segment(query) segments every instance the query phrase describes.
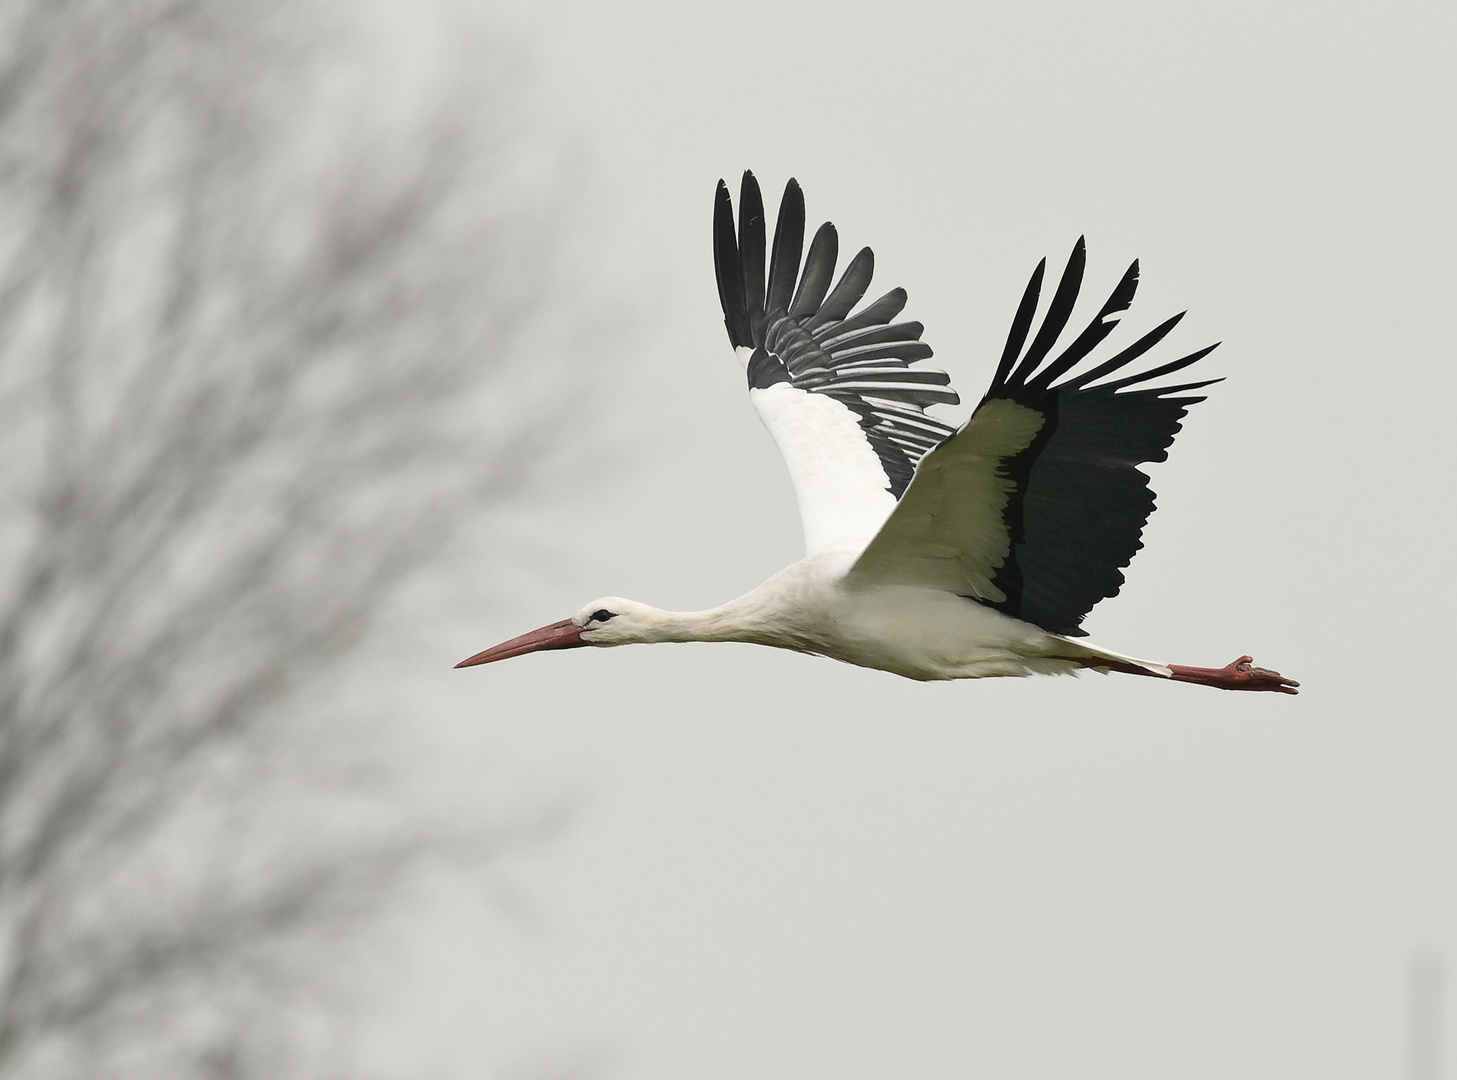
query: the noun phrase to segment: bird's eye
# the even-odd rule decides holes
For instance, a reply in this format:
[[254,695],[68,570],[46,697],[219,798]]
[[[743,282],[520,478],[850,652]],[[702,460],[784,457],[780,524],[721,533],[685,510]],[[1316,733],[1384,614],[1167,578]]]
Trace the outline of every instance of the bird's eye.
[[590,616],[590,621],[599,622],[605,622],[615,617],[617,614],[605,609],[599,609]]

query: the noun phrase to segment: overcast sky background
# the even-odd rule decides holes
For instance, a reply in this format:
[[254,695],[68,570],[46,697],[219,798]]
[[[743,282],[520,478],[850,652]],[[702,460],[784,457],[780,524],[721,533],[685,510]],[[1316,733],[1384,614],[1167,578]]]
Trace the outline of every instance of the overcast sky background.
[[[507,587],[420,646],[412,699],[438,715],[430,746],[500,805],[566,800],[574,813],[557,839],[513,861],[509,912],[494,891],[444,887],[419,916],[376,1053],[443,1076],[589,1074],[625,1080],[927,1077],[1352,1080],[1403,1075],[1406,972],[1415,955],[1457,956],[1457,723],[1451,704],[1454,344],[1454,7],[1442,3],[944,4],[570,2],[495,7],[460,7],[511,28],[536,68],[529,96],[545,137],[571,147],[587,179],[571,245],[585,311],[618,305],[576,362],[609,364],[614,398],[586,423],[612,468],[557,512],[520,523],[538,557],[484,543],[445,569],[470,597]],[[1302,696],[1239,695],[1118,677],[919,684],[826,661],[738,645],[582,650],[452,673],[450,662],[612,593],[670,608],[705,608],[740,594],[801,554],[798,522],[783,465],[748,404],[718,313],[709,246],[713,184],[753,167],[772,205],[791,174],[804,186],[811,221],[835,220],[845,254],[869,243],[878,255],[873,296],[898,284],[969,407],[984,389],[1027,275],[1045,254],[1057,270],[1081,233],[1089,245],[1086,319],[1135,256],[1144,282],[1114,346],[1188,307],[1164,358],[1222,339],[1203,371],[1228,377],[1192,415],[1155,483],[1160,502],[1123,592],[1087,620],[1099,644],[1153,659],[1217,666],[1245,652],[1303,683]]]

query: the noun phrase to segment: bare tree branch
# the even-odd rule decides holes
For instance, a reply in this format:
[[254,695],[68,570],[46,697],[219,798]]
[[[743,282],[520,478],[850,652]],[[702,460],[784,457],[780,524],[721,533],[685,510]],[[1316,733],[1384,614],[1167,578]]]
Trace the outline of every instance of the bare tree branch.
[[[0,1075],[97,1075],[99,1063],[168,1039],[131,1021],[168,1022],[158,1003],[190,1002],[173,1020],[190,1024],[212,995],[239,1014],[269,1013],[270,985],[254,962],[282,939],[364,906],[424,850],[416,833],[377,829],[329,851],[307,847],[240,880],[223,853],[208,873],[172,865],[172,840],[219,797],[212,765],[360,643],[385,599],[462,525],[517,495],[539,470],[573,387],[518,362],[518,344],[538,319],[555,255],[551,194],[519,176],[510,87],[462,66],[412,115],[383,120],[348,94],[351,9],[321,0],[10,0],[0,5],[0,476],[0,952]],[[172,1041],[192,1055],[137,1065],[144,1075],[247,1075],[263,1061],[277,1075],[288,1038],[245,1046],[235,1026]],[[482,401],[511,396],[486,427],[472,420]]]

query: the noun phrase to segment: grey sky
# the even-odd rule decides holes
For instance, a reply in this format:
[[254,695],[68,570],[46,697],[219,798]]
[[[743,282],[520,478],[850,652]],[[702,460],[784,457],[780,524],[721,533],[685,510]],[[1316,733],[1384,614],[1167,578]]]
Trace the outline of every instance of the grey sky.
[[[593,183],[580,257],[629,304],[639,346],[595,435],[623,452],[622,480],[583,495],[559,520],[558,548],[449,648],[446,663],[613,593],[668,607],[706,607],[739,594],[801,553],[787,477],[745,397],[717,311],[708,241],[713,183],[751,166],[774,198],[790,174],[802,181],[812,222],[835,220],[845,249],[874,246],[881,290],[903,284],[938,358],[969,403],[984,389],[1026,275],[1044,254],[1056,265],[1086,232],[1091,296],[1140,257],[1144,282],[1118,341],[1188,307],[1171,350],[1224,340],[1205,366],[1230,378],[1194,409],[1155,483],[1160,503],[1123,593],[1088,618],[1094,641],[1145,657],[1218,666],[1243,652],[1302,681],[1302,696],[1236,695],[1112,676],[930,685],[748,646],[672,646],[550,654],[428,680],[420,692],[457,702],[466,745],[512,790],[580,792],[577,824],[517,874],[537,914],[510,925],[468,899],[444,900],[399,1023],[436,1036],[446,1076],[594,1060],[608,1078],[1106,1077],[1121,1080],[1396,1076],[1402,1066],[1405,968],[1415,950],[1457,957],[1457,726],[1450,705],[1453,491],[1454,102],[1452,5],[1378,4],[590,4],[561,1],[505,15],[539,47],[543,123],[580,141]],[[481,550],[458,573],[483,579],[495,555]]]

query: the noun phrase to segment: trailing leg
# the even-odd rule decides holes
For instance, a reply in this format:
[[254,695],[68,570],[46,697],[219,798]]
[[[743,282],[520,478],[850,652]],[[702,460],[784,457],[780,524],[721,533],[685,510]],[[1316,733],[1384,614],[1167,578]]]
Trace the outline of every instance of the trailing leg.
[[1205,668],[1173,664],[1167,665],[1171,674],[1167,676],[1137,665],[1098,657],[1054,657],[1083,667],[1151,677],[1170,678],[1176,681],[1199,684],[1227,690],[1277,692],[1297,695],[1299,682],[1284,677],[1277,672],[1253,666],[1252,657],[1244,655],[1222,668]]

